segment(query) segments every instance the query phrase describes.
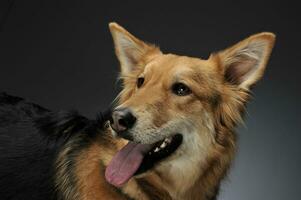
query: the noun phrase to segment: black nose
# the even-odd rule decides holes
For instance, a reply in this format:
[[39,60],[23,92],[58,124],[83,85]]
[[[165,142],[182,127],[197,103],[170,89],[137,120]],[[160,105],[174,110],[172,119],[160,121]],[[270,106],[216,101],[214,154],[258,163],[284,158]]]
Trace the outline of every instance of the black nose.
[[125,108],[121,108],[114,110],[112,114],[111,127],[118,133],[125,131],[131,128],[132,128],[136,121],[136,119],[135,117],[130,110],[131,109]]

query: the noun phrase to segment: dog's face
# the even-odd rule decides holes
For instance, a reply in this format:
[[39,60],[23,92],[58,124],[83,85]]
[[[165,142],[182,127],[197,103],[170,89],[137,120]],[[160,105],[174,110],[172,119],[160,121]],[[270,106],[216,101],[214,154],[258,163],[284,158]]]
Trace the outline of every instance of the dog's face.
[[120,98],[120,105],[116,108],[117,112],[121,108],[126,108],[136,119],[134,126],[120,134],[136,142],[151,144],[172,136],[178,133],[182,135],[184,139],[195,130],[208,129],[213,133],[213,128],[211,112],[212,108],[216,103],[218,96],[218,92],[217,88],[220,87],[220,81],[212,69],[213,63],[208,62],[198,59],[168,54],[169,55],[159,54],[140,68],[138,68],[128,76],[124,78],[124,89]]
[[[274,35],[270,33],[264,33],[253,36],[224,51],[211,55],[208,60],[170,54],[163,54],[157,47],[144,43],[113,22],[110,26],[114,41],[117,55],[121,64],[121,77],[124,86],[119,98],[119,104],[113,113],[111,126],[117,135],[131,141],[131,147],[122,151],[140,151],[142,157],[132,169],[124,169],[122,173],[128,173],[127,178],[119,179],[114,181],[114,173],[121,175],[116,170],[117,166],[126,163],[125,158],[128,154],[122,153],[118,154],[107,174],[107,179],[116,186],[121,185],[132,175],[141,173],[151,169],[162,170],[169,168],[170,172],[173,168],[180,169],[189,164],[192,177],[199,173],[202,163],[214,152],[218,145],[223,145],[226,136],[218,135],[220,126],[229,126],[233,128],[234,124],[240,120],[240,115],[248,95],[248,90],[262,75],[274,41]],[[131,159],[135,159],[134,155]]]

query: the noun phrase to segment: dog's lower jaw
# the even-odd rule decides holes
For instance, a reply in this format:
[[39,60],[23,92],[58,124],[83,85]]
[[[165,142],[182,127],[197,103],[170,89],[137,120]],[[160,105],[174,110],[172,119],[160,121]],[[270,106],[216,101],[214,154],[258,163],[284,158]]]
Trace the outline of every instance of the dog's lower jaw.
[[[169,199],[176,200],[213,200],[218,192],[220,182],[226,173],[232,159],[234,152],[233,148],[228,149],[230,153],[221,152],[226,150],[217,144],[208,146],[204,145],[211,142],[204,142],[205,138],[198,138],[197,141],[195,137],[187,138],[186,136],[184,143],[189,144],[189,145],[182,144],[183,146],[170,158],[166,159],[171,159],[158,164],[150,173],[147,173],[144,179],[151,180],[152,187],[162,189],[169,195]],[[194,153],[198,151],[198,155]],[[216,156],[216,152],[220,155]],[[224,165],[220,165],[223,161]],[[189,147],[194,146],[194,149]]]
[[[205,191],[202,192],[202,186],[198,180],[201,173],[203,172],[201,167],[205,161],[206,155],[200,152],[207,152],[209,148],[200,142],[201,138],[197,138],[191,134],[192,137],[186,136],[184,143],[173,155],[162,162],[157,164],[154,168],[144,174],[142,174],[133,178],[139,185],[143,192],[145,189],[145,184],[147,181],[148,188],[152,187],[151,191],[155,191],[161,195],[165,195],[164,198],[159,197],[159,199],[186,200],[192,200],[196,199],[200,200],[207,200]],[[136,198],[137,199],[149,199],[147,198]],[[133,186],[133,183],[127,183],[132,185],[130,188]],[[123,191],[127,193],[132,191],[127,191]],[[199,152],[197,155],[195,152]],[[192,192],[195,195],[191,195]]]

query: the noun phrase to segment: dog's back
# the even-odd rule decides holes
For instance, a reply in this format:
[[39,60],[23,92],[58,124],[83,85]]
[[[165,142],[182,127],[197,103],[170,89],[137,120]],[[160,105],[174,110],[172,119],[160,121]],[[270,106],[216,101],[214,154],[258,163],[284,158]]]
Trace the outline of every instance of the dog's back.
[[[55,182],[57,166],[57,157],[67,143],[76,138],[82,138],[77,140],[80,144],[75,147],[71,146],[72,154],[77,154],[84,147],[90,145],[87,141],[91,139],[95,133],[95,128],[99,128],[98,125],[102,125],[103,120],[98,121],[90,120],[74,112],[52,112],[35,104],[28,102],[21,98],[8,95],[4,93],[0,93],[0,199],[5,199],[15,200],[26,199],[35,200],[60,199],[61,195],[56,190]],[[72,155],[65,160],[72,162]],[[70,168],[70,175],[73,169]]]
[[56,155],[56,151],[60,148],[61,144],[52,141],[46,138],[47,136],[41,132],[37,126],[35,120],[50,113],[49,111],[39,106],[27,102],[20,98],[11,96],[4,94],[0,94],[0,153],[0,187],[1,199],[54,199],[54,189],[52,180],[54,163]]

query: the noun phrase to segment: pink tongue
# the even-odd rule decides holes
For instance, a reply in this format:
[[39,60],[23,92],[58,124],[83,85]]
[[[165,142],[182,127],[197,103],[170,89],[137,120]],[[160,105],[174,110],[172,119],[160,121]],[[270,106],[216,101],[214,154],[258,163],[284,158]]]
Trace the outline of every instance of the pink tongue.
[[151,145],[145,144],[139,144],[132,142],[130,142],[120,150],[113,158],[107,167],[105,173],[106,180],[111,184],[117,187],[119,187],[126,183],[135,173],[137,171],[143,160],[144,154],[145,153],[151,149]]

